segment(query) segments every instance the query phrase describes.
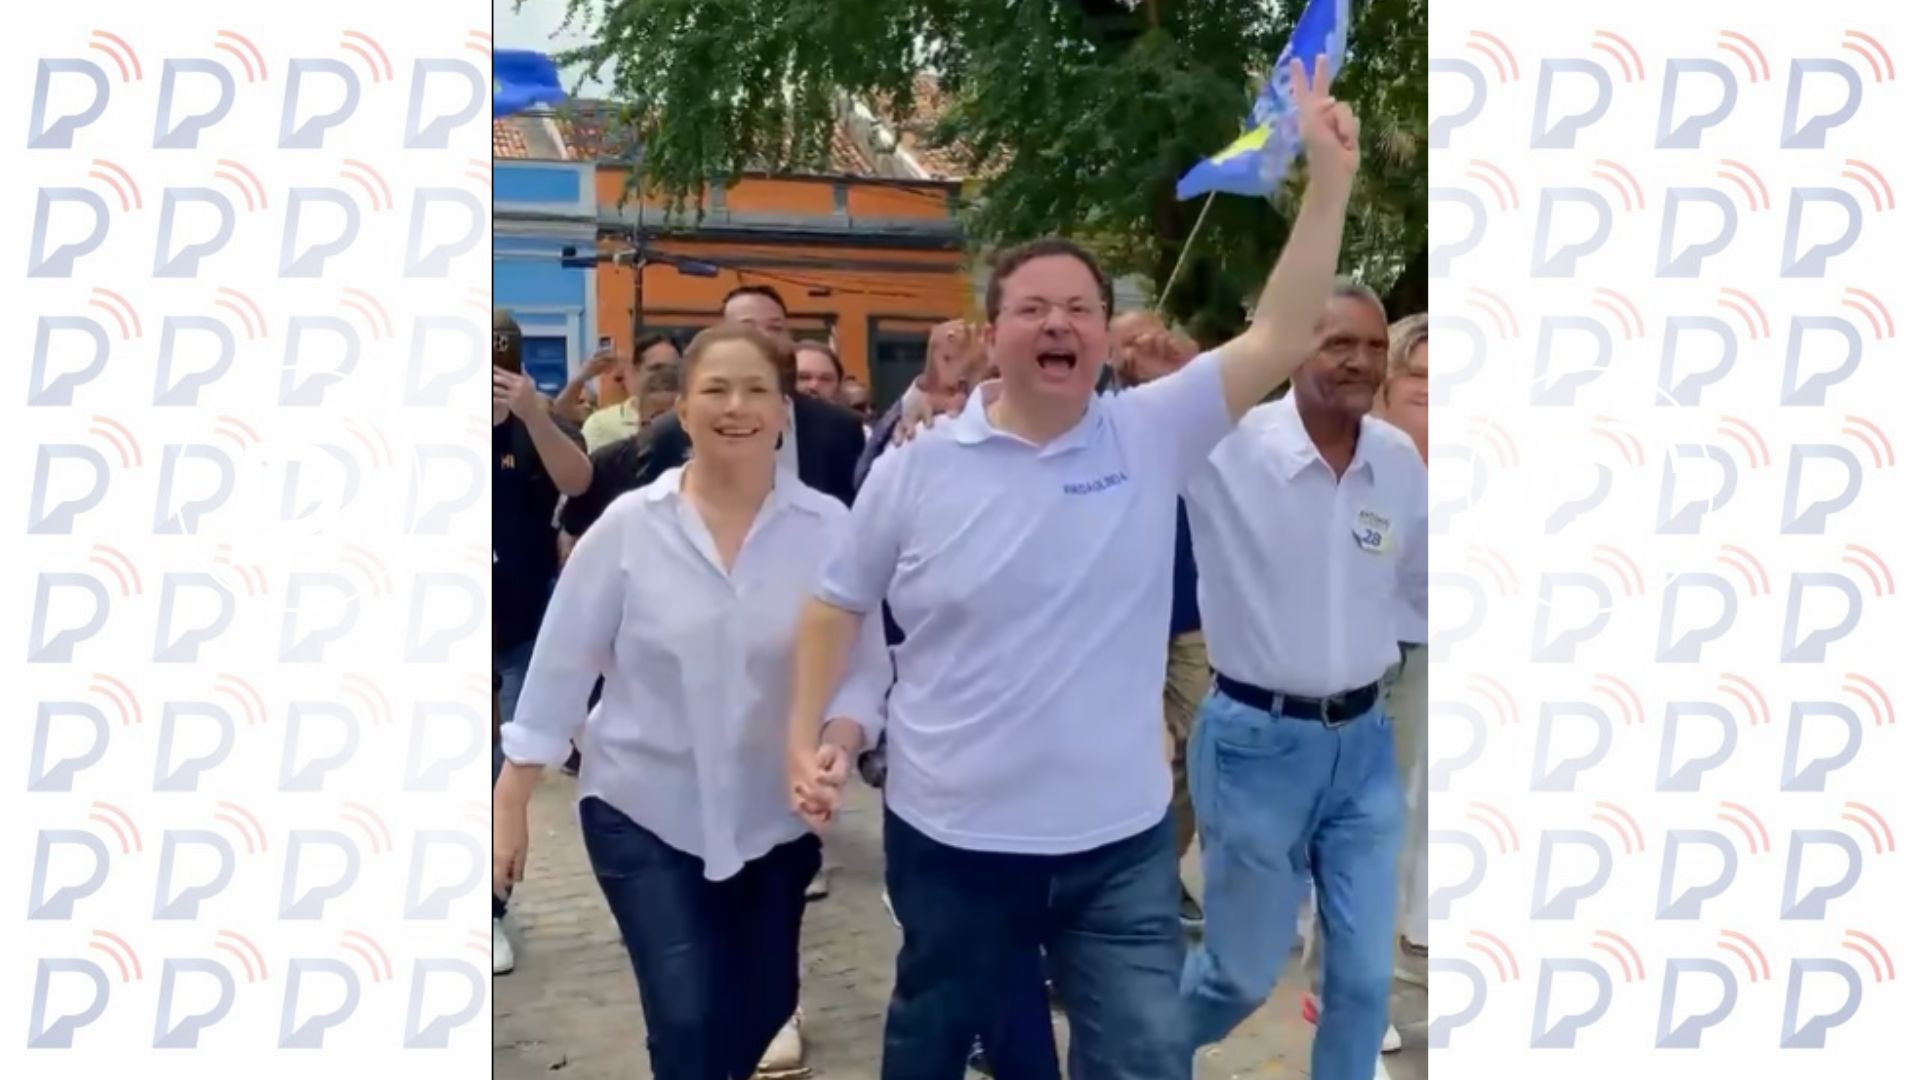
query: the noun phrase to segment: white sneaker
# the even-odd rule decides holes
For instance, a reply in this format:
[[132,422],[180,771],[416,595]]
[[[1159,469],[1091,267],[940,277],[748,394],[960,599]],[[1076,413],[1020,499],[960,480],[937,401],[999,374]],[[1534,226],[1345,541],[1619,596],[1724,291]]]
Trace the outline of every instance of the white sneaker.
[[505,928],[503,918],[494,918],[492,926],[492,970],[494,975],[502,975],[513,971],[516,962],[513,949]]
[[808,902],[826,898],[830,892],[830,871],[824,867],[810,880],[805,892],[805,898]]
[[804,1040],[801,1028],[802,1012],[797,1010],[775,1035],[755,1073],[756,1077],[772,1080],[776,1078],[795,1078],[807,1076],[810,1071],[804,1063]]
[[1399,1052],[1403,1047],[1402,1037],[1395,1026],[1389,1023],[1387,1027],[1382,1041],[1381,1052],[1389,1054]]

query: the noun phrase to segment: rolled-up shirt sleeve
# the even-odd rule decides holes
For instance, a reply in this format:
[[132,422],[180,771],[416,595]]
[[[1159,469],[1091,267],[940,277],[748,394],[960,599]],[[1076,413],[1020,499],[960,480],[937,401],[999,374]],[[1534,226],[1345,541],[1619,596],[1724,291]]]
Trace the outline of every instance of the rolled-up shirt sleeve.
[[502,754],[516,764],[561,765],[571,755],[571,738],[584,722],[593,685],[602,673],[610,668],[625,595],[622,553],[625,524],[616,510],[587,531],[563,568],[539,633],[513,720],[501,728]]
[[910,445],[885,454],[875,464],[855,500],[850,515],[831,548],[816,595],[829,605],[860,615],[876,613],[891,583],[899,560],[910,477],[915,447]]

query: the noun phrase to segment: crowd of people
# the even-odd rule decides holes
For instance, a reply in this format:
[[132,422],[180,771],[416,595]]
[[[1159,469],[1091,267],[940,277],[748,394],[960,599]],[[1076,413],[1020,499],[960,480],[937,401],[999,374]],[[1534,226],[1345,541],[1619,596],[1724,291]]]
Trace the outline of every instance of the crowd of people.
[[[1103,1080],[1190,1078],[1196,1049],[1222,1040],[1272,994],[1309,910],[1315,1080],[1367,1080],[1398,1042],[1387,1007],[1399,960],[1425,951],[1426,325],[1422,315],[1390,323],[1376,295],[1335,275],[1359,140],[1352,113],[1296,70],[1308,183],[1288,240],[1241,335],[1206,351],[1148,311],[1115,314],[1112,285],[1093,256],[1067,240],[1038,240],[999,253],[988,277],[984,323],[936,326],[915,384],[877,420],[830,343],[794,339],[779,292],[746,284],[688,344],[646,337],[626,356],[603,353],[550,403],[519,372],[517,329],[502,315],[495,322],[495,973],[514,967],[503,916],[527,864],[527,806],[543,769],[576,771],[583,844],[632,960],[656,1080],[738,1080],[802,1068],[800,928],[847,785],[857,776],[884,793],[885,902],[902,935],[882,1050],[884,1080],[958,1080],[970,1063],[1006,1080],[1061,1076],[1049,1010],[1066,1013],[1068,1075]],[[587,386],[605,377],[626,390],[622,400],[593,408]],[[1181,884],[1180,858],[1199,845],[1200,895]]]

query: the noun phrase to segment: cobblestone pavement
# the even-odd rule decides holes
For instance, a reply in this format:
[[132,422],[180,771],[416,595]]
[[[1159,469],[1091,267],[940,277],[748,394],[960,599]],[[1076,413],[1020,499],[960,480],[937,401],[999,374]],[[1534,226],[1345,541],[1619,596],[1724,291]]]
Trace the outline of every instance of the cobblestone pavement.
[[[493,1076],[497,1080],[633,1080],[648,1077],[637,989],[607,908],[587,864],[574,817],[574,784],[557,773],[540,784],[530,815],[531,851],[527,879],[514,895],[511,921],[519,966],[513,973],[493,979]],[[848,808],[826,843],[833,894],[809,907],[803,930],[803,990],[809,1063],[815,1080],[870,1080],[877,1076],[882,1024],[898,937],[879,900],[881,871],[880,806],[877,793],[856,784]],[[1301,982],[1293,970],[1264,1008],[1225,1043],[1202,1052],[1196,1067],[1197,1080],[1306,1077],[1310,1030],[1299,1017]],[[1407,1046],[1386,1059],[1394,1080],[1426,1080],[1426,992],[1397,983],[1393,1011]],[[1064,1020],[1054,1017],[1064,1040]]]

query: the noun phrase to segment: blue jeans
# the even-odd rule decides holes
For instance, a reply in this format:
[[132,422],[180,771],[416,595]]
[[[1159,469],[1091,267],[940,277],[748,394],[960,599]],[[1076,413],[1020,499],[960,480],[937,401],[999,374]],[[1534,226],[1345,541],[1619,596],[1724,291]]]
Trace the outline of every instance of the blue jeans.
[[1045,982],[1046,976],[1044,957],[1036,954],[1028,967],[1015,969],[1009,982],[1001,987],[996,1018],[980,1035],[982,1050],[996,1080],[1059,1080],[1060,1070]]
[[[974,1035],[996,1030],[1012,987],[1038,988],[1032,977],[1036,954],[1043,950],[1065,1004],[1071,1029],[1069,1074],[1078,1080],[1189,1080],[1192,1065],[1178,1002],[1182,941],[1178,917],[1179,889],[1171,815],[1143,833],[1085,852],[1050,857],[973,851],[946,846],[919,832],[889,811],[884,826],[887,887],[904,935],[885,1030],[882,1080],[960,1080]],[[1011,1078],[1022,1065],[988,1049],[997,1074]],[[1035,1016],[1031,1008],[1012,1005],[1016,1015]]]
[[[534,640],[530,639],[520,645],[494,653],[493,666],[500,679],[500,687],[498,691],[501,721],[502,725],[513,722],[519,696],[524,684],[534,647]],[[504,755],[497,741],[492,748],[492,784],[497,784],[504,765]],[[493,899],[493,918],[503,918],[507,908],[506,899],[496,895]],[[487,805],[492,805],[490,784]]]
[[1320,1016],[1309,1073],[1317,1080],[1371,1080],[1388,1019],[1388,998],[1393,972],[1397,858],[1405,813],[1391,726],[1380,703],[1361,716],[1340,725],[1269,715],[1213,691],[1200,709],[1187,757],[1203,852],[1206,921],[1203,941],[1188,956],[1181,990],[1195,1047],[1220,1041],[1268,998],[1292,948],[1309,873],[1316,887],[1322,956]]
[[773,1038],[797,1007],[799,990],[799,938],[807,884],[822,864],[820,840],[811,834],[775,847],[723,882],[705,880],[702,860],[673,848],[602,800],[590,797],[580,803],[581,829],[590,861],[624,939],[639,987],[652,1077],[656,1080],[749,1080]]

